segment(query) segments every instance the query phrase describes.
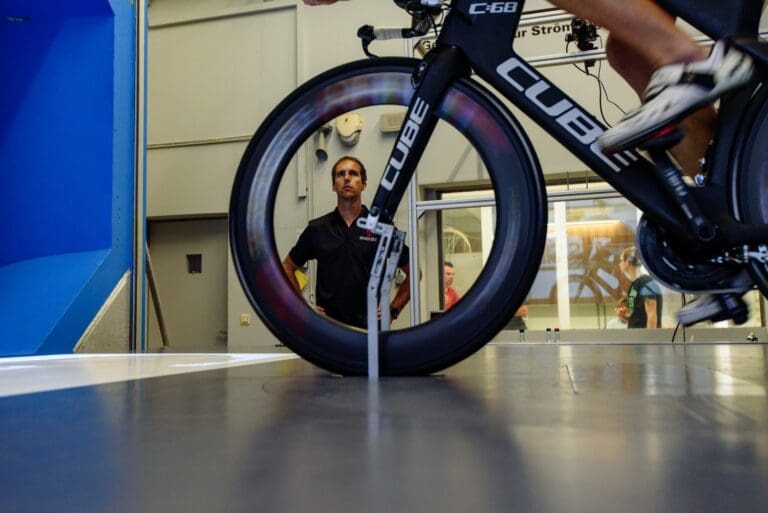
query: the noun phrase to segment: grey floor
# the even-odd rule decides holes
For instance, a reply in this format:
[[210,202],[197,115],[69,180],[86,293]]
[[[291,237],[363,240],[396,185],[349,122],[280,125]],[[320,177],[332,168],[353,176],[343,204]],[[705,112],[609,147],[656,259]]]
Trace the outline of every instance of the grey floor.
[[385,379],[374,385],[361,378],[332,377],[300,359],[0,398],[0,512],[33,512],[465,512],[768,512],[768,351],[765,345],[665,345],[492,345],[438,377]]

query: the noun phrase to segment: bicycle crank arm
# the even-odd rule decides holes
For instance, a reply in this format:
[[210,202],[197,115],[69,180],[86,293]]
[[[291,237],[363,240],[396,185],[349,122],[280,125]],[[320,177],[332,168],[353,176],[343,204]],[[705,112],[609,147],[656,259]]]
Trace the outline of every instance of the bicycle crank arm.
[[682,179],[681,172],[663,148],[647,148],[654,163],[654,170],[663,185],[687,220],[697,240],[704,243],[712,242],[717,235],[717,228],[704,213],[694,196],[690,193],[689,188]]

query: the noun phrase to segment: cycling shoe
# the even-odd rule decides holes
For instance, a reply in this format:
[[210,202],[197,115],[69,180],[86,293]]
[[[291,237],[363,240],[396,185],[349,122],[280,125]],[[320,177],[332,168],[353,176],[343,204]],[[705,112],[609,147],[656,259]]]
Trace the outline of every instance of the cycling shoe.
[[679,310],[677,316],[679,322],[685,326],[689,326],[696,323],[708,320],[715,322],[725,320],[732,320],[736,324],[742,324],[747,321],[749,311],[747,306],[739,293],[717,293],[701,296],[692,301]]
[[637,147],[661,132],[674,130],[678,122],[691,113],[712,102],[725,93],[746,83],[751,76],[753,67],[751,57],[733,48],[728,48],[725,41],[721,40],[716,43],[707,59],[689,63],[672,64],[659,68],[652,76],[650,82],[643,95],[643,104],[599,137],[598,142],[603,152],[610,154]]

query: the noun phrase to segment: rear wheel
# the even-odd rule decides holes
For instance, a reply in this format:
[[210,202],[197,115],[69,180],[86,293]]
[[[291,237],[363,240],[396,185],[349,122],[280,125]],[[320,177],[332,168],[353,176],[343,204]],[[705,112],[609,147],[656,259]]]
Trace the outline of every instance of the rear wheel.
[[[277,191],[284,171],[304,143],[319,127],[350,111],[373,105],[408,105],[413,94],[411,78],[419,60],[384,58],[349,64],[330,71],[305,84],[282,102],[260,127],[243,156],[233,188],[230,209],[230,236],[237,272],[249,300],[267,326],[285,345],[306,359],[330,371],[349,375],[366,374],[366,333],[317,314],[291,287],[285,278],[275,240],[275,208]],[[458,362],[480,348],[498,332],[513,315],[533,282],[543,251],[546,232],[546,201],[542,176],[530,145],[517,123],[486,91],[470,80],[457,81],[435,113],[467,138],[477,151],[491,179],[496,202],[495,239],[478,279],[454,308],[426,323],[381,334],[381,375],[407,375],[432,373]]]
[[[768,223],[768,92],[764,84],[754,97],[753,104],[757,107],[752,110],[744,125],[745,135],[744,142],[740,149],[734,184],[736,188],[738,201],[738,217],[746,223],[763,224]],[[753,278],[764,296],[768,297],[768,264],[752,262],[749,267]]]

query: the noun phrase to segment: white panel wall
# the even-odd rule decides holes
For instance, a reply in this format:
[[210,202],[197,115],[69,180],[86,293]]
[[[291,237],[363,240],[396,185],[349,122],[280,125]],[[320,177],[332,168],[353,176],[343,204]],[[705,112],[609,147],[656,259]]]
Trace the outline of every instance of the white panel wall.
[[[296,10],[292,4],[282,8],[245,11],[238,15],[167,25],[155,24],[154,9],[165,5],[164,0],[156,0],[150,10],[148,136],[148,213],[150,217],[177,216],[227,212],[230,185],[246,142],[220,143],[220,139],[249,138],[277,101],[296,87]],[[186,14],[180,3],[167,0],[179,9],[179,18]],[[169,12],[161,11],[165,20],[171,16]],[[172,147],[173,144],[190,144],[194,146]],[[200,10],[205,2],[194,3]],[[274,58],[277,51],[282,58]],[[206,5],[217,5],[211,0]]]
[[[294,1],[276,0],[267,2],[248,0],[154,0],[150,8],[148,111],[148,216],[152,218],[218,216],[227,213],[232,181],[247,141],[272,108],[298,84],[298,53],[297,9]],[[227,323],[231,350],[273,350],[275,342],[247,303],[230,261],[222,270],[227,277]],[[248,326],[240,326],[239,313],[249,313],[253,323]],[[294,224],[306,222],[305,209],[291,209],[298,217]],[[171,311],[184,306],[165,302],[164,308]]]

